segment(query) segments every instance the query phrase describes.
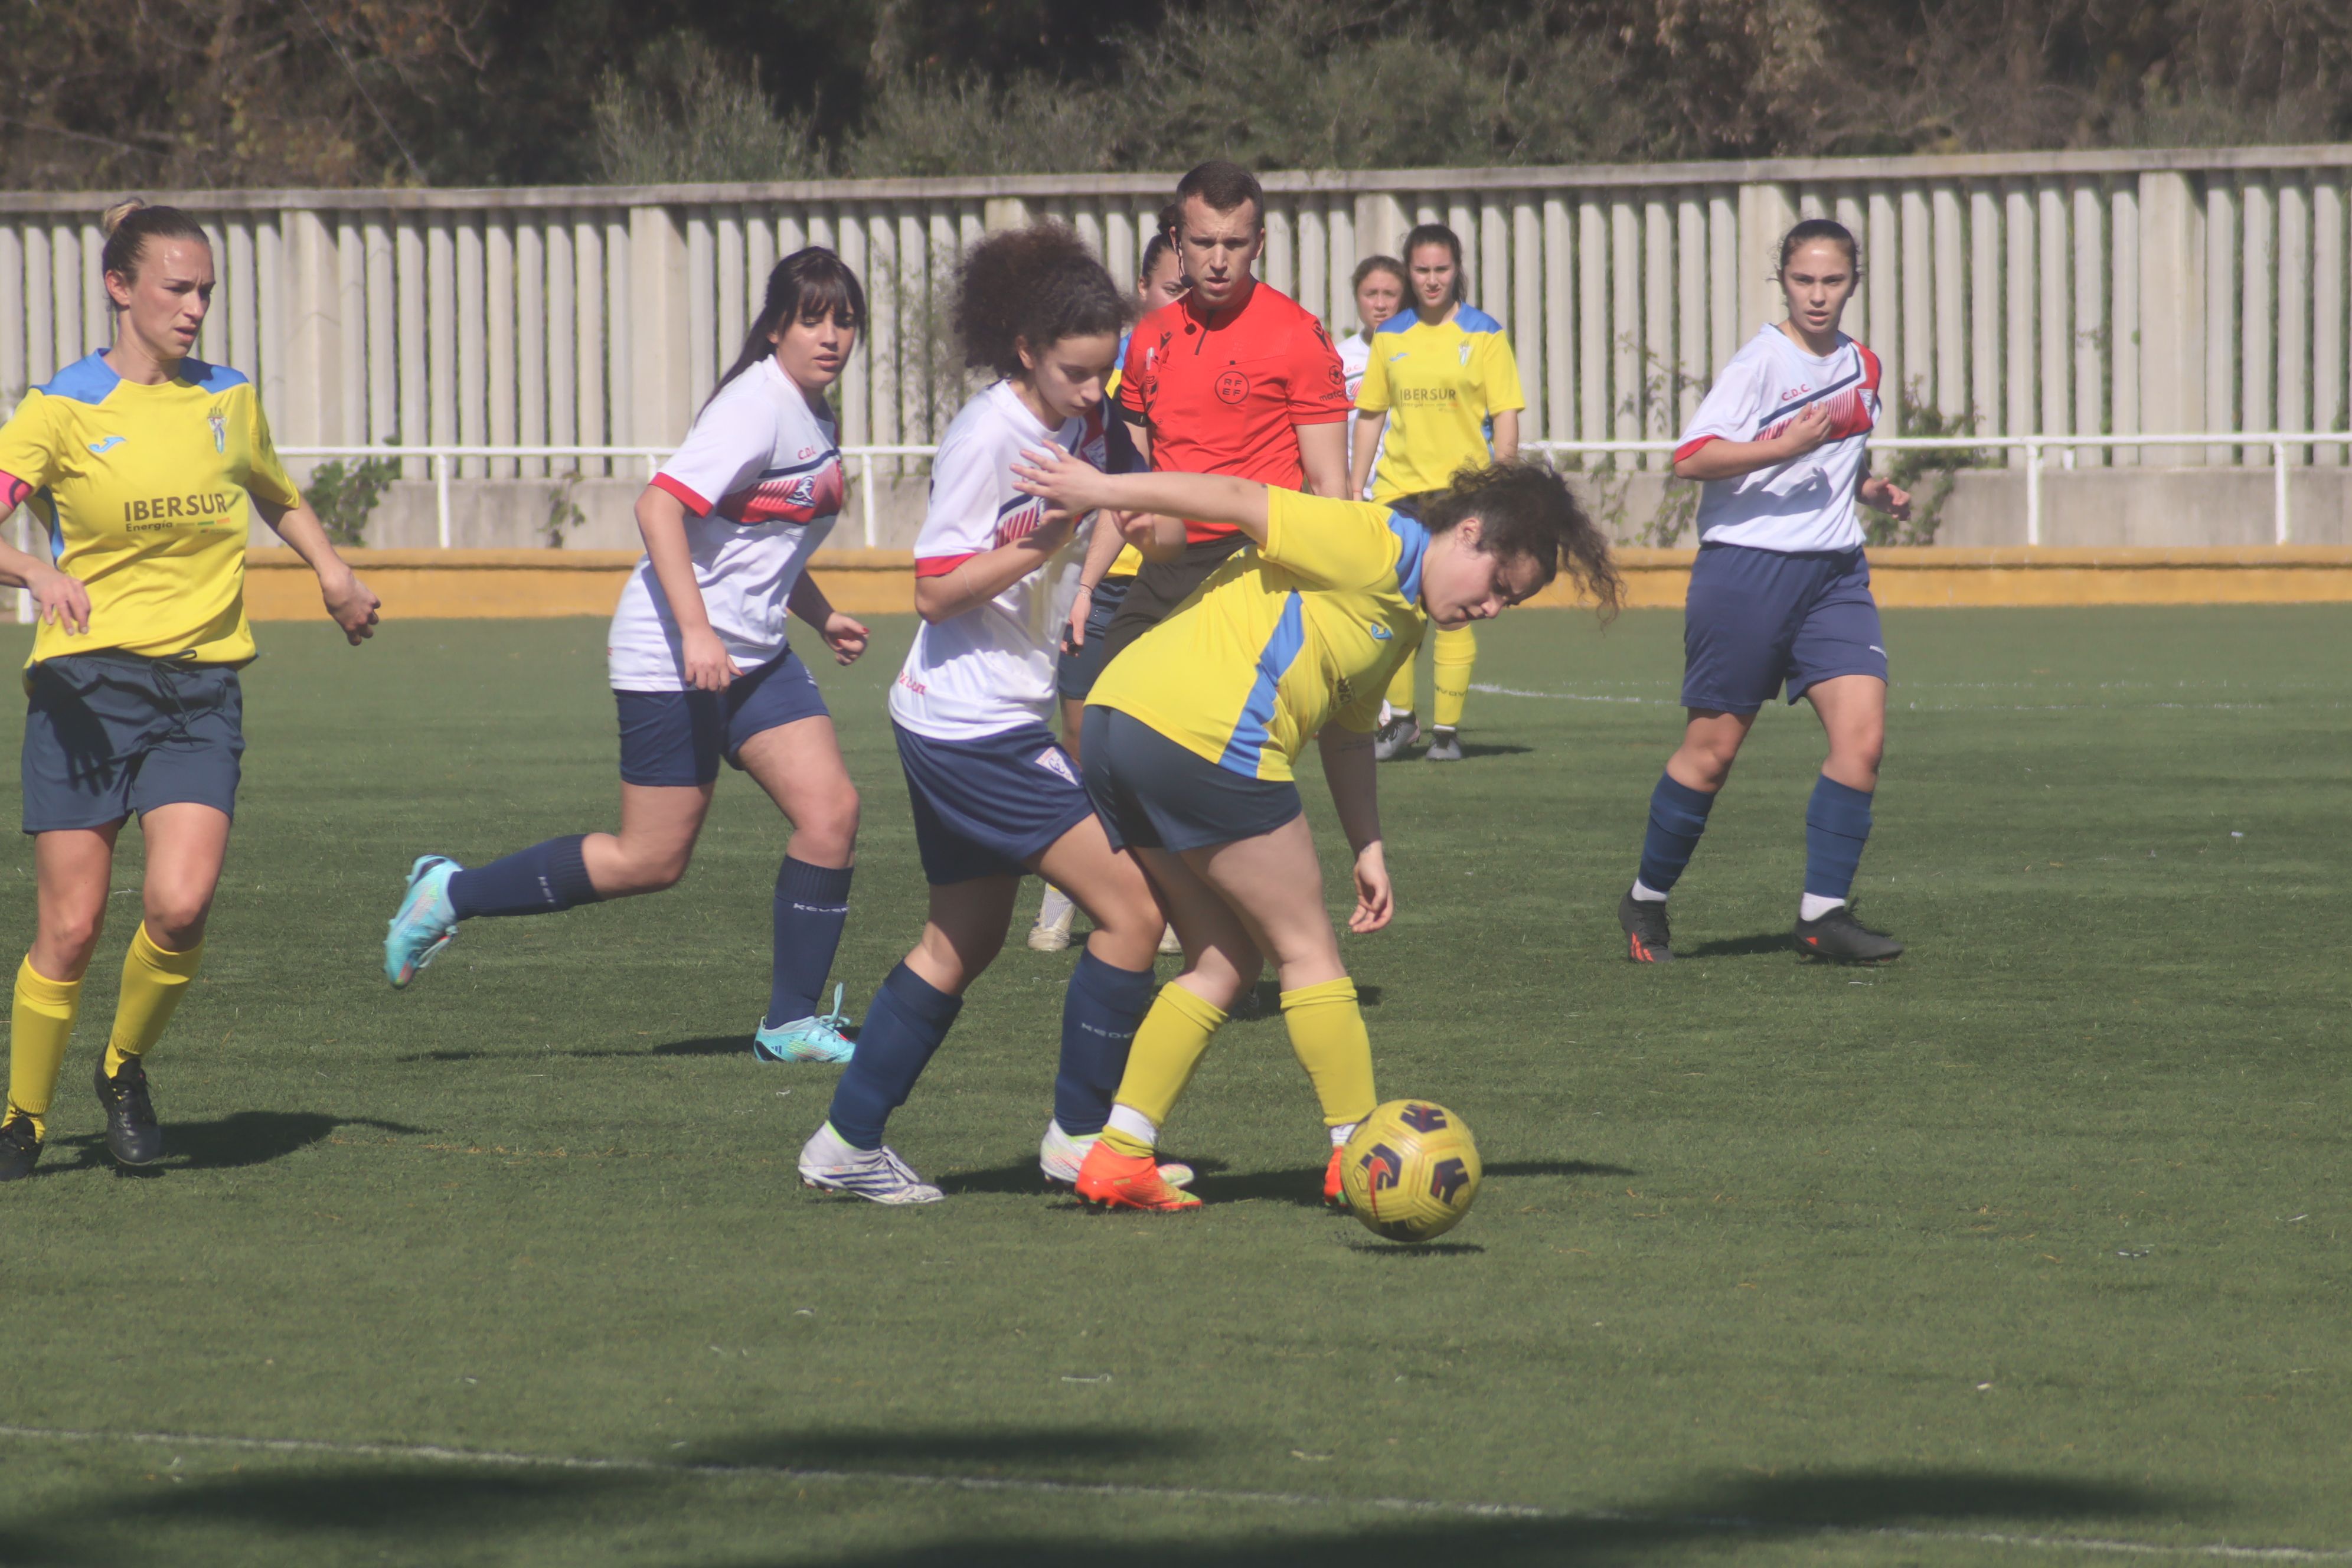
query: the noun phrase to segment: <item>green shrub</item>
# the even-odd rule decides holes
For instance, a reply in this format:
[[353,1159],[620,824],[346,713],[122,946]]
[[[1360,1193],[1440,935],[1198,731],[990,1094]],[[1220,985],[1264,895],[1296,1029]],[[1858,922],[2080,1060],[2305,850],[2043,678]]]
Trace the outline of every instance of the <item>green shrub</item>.
[[366,458],[349,464],[339,458],[318,465],[304,489],[303,495],[320,519],[330,540],[340,546],[363,547],[367,521],[391,483],[400,477],[400,461],[395,458]]

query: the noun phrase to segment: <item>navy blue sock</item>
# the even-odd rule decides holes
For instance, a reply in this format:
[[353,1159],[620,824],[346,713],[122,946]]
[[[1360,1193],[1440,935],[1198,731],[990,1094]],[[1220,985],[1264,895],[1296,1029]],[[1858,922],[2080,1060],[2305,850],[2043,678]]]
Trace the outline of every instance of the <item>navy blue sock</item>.
[[1156,978],[1153,970],[1126,971],[1101,961],[1088,950],[1081,954],[1066,991],[1059,1066],[1055,1086],[1055,1118],[1065,1131],[1076,1137],[1100,1132],[1107,1123],[1135,1034],[1154,998]]
[[1638,877],[1646,887],[1663,894],[1670,891],[1684,871],[1703,832],[1716,796],[1682,784],[1664,773],[1651,796],[1649,818]]
[[458,871],[450,878],[446,891],[459,919],[548,913],[601,900],[585,868],[583,848],[584,835],[551,839],[475,868]]
[[835,1131],[854,1147],[869,1151],[881,1147],[887,1117],[905,1101],[917,1079],[947,1035],[962,1005],[962,998],[940,992],[918,976],[902,962],[889,973],[876,994],[860,1026],[854,1057],[836,1085],[828,1118]]
[[1803,891],[1816,897],[1847,900],[1872,826],[1872,793],[1851,788],[1823,775],[1818,778],[1806,810],[1807,866]]
[[816,1016],[824,985],[830,972],[845,925],[853,869],[821,868],[786,857],[780,867],[773,900],[772,994],[764,1021],[771,1027]]

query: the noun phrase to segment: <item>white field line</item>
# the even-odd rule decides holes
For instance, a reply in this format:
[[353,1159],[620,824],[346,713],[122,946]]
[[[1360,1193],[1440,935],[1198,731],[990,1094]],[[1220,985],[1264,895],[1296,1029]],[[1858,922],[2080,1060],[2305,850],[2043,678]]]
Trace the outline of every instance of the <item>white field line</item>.
[[1308,1493],[1074,1482],[1033,1479],[530,1454],[447,1447],[210,1435],[48,1428],[0,1425],[0,1438],[58,1443],[121,1443],[161,1447],[210,1448],[288,1455],[722,1479],[760,1479],[896,1486],[985,1493],[1142,1500],[1341,1511],[1358,1509],[1417,1514],[1572,1523],[1647,1524],[1725,1533],[1827,1534],[2151,1557],[2300,1563],[2352,1563],[2352,1549],[2254,1546],[2221,1542],[2182,1545],[2115,1539],[1824,1524],[1726,1516],[1673,1516],[1610,1510],[1566,1510],[1519,1505],[1389,1498],[1357,1499]]
[[[2266,701],[2188,703],[2169,701],[2144,702],[2095,702],[2027,704],[1978,703],[1922,703],[1900,700],[1899,697],[1890,700],[1889,708],[1919,712],[2032,712],[2103,710],[2267,710],[2273,705]],[[1681,707],[1678,698],[1654,698],[1524,689],[1473,681],[1470,690],[1489,695],[1565,701]],[[2314,706],[2342,707],[2340,703]]]

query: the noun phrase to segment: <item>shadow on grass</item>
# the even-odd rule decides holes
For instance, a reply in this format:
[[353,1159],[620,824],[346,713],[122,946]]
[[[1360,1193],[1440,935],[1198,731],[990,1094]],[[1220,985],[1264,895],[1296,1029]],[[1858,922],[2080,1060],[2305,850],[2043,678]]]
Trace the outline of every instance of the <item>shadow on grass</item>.
[[[367,1118],[350,1118],[315,1112],[247,1110],[204,1121],[163,1121],[163,1157],[156,1164],[122,1173],[142,1179],[179,1170],[225,1170],[247,1168],[275,1161],[322,1142],[341,1128],[357,1127],[400,1134],[420,1134],[432,1130]],[[69,1170],[112,1166],[102,1134],[93,1133],[61,1141],[60,1150],[74,1150],[78,1158]]]
[[[1686,1557],[1692,1546],[1793,1545],[1877,1533],[1906,1553],[2000,1530],[2128,1529],[2133,1521],[2188,1521],[2219,1512],[2217,1500],[2120,1483],[2070,1480],[2017,1471],[1874,1469],[1719,1480],[1577,1514],[1478,1515],[1474,1498],[1422,1511],[1273,1488],[1202,1489],[1107,1479],[1098,1466],[1164,1475],[1160,1460],[1210,1452],[1203,1436],[1160,1428],[1143,1433],[1089,1427],[751,1434],[668,1455],[656,1468],[578,1470],[401,1460],[284,1463],[246,1455],[243,1473],[199,1475],[179,1485],[114,1486],[0,1518],[0,1557],[64,1568],[173,1559],[180,1549],[241,1540],[273,1562],[373,1547],[387,1556],[417,1552],[595,1554],[614,1531],[696,1516],[743,1537],[791,1535],[795,1548],[772,1562],[850,1568],[959,1568],[997,1563],[1032,1568],[1097,1568],[1108,1559],[1144,1568],[1275,1568],[1420,1560],[1497,1565],[1630,1564]],[[836,1510],[870,1510],[876,1487],[919,1545],[826,1555],[823,1541]],[[700,1550],[734,1545],[705,1535]],[[730,1563],[772,1561],[729,1552]]]
[[1591,1176],[1633,1177],[1642,1174],[1638,1170],[1610,1164],[1575,1161],[1525,1160],[1486,1163],[1482,1168],[1486,1176]]
[[1370,1241],[1350,1241],[1344,1244],[1349,1250],[1370,1256],[1406,1258],[1438,1258],[1462,1256],[1483,1256],[1487,1250],[1479,1244],[1460,1242],[1436,1242],[1412,1243]]
[[1789,931],[1783,931],[1731,939],[1723,939],[1702,943],[1685,950],[1678,949],[1674,955],[1677,961],[1725,957],[1774,955],[1796,956]]
[[[1277,981],[1261,980],[1240,999],[1229,1016],[1231,1021],[1271,1020],[1280,1017],[1280,988]],[[1384,999],[1384,990],[1379,984],[1359,984],[1357,994],[1360,1007],[1377,1007]]]

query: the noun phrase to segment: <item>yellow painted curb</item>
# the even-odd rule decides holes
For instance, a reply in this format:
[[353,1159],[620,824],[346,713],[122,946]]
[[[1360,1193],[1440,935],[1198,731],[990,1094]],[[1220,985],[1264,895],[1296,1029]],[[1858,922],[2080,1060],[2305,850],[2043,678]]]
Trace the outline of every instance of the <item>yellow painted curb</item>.
[[[2352,603],[2352,547],[2078,548],[1958,548],[1926,546],[1871,550],[1874,594],[1886,607],[2329,603]],[[630,551],[357,550],[346,555],[384,603],[387,618],[607,616],[638,554]],[[809,571],[835,605],[853,614],[908,613],[912,610],[913,555],[905,551],[837,550],[818,552]],[[255,621],[323,618],[312,575],[291,551],[276,547],[248,552],[247,612]],[[1696,551],[1626,547],[1616,552],[1630,607],[1679,607]],[[1560,582],[1530,602],[1538,606],[1569,607],[1575,595]]]

